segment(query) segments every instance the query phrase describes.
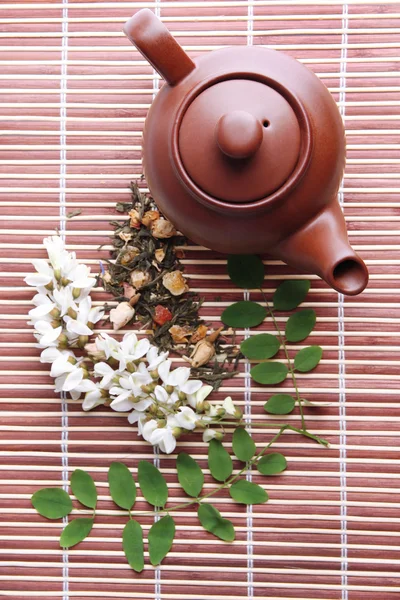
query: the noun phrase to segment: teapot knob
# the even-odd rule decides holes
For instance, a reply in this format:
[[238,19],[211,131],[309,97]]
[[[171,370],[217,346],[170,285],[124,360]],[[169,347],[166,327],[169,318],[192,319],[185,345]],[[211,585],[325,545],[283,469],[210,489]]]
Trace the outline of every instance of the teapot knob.
[[225,114],[218,120],[215,131],[217,144],[223,153],[232,158],[239,159],[249,158],[257,152],[263,140],[263,127],[259,120],[251,114],[245,111],[240,110],[236,110]]

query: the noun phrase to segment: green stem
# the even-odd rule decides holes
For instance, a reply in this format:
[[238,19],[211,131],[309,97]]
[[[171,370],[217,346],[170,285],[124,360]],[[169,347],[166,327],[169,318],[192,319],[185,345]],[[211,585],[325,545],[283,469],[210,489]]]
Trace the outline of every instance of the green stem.
[[294,370],[288,351],[285,340],[285,338],[281,331],[278,323],[265,295],[264,291],[260,288],[261,293],[265,302],[267,310],[273,322],[279,338],[281,342],[286,359],[287,360],[289,373],[291,374],[293,385],[295,389],[297,403],[298,403],[300,415],[301,419],[302,431],[306,431],[306,426],[302,402],[300,395]]

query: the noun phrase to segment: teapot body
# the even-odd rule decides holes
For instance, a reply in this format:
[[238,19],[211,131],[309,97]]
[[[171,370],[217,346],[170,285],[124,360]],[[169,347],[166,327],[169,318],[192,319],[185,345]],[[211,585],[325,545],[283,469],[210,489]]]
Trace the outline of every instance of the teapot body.
[[[342,178],[345,160],[345,143],[343,123],[335,102],[327,89],[313,73],[292,58],[276,51],[257,47],[236,47],[214,51],[195,60],[195,68],[175,86],[164,84],[153,102],[146,119],[143,138],[143,166],[150,190],[161,210],[187,237],[204,246],[225,253],[274,253],[274,247],[291,234],[303,227],[330,203],[337,202],[337,193]],[[254,184],[254,178],[242,178],[234,189],[238,192],[234,202],[227,202],[208,193],[193,181],[186,171],[181,155],[180,140],[181,123],[194,100],[210,89],[218,97],[218,87],[224,82],[234,83],[231,97],[226,101],[226,93],[221,101],[229,104],[230,110],[245,109],[246,95],[251,95],[253,86],[256,95],[261,84],[280,94],[291,107],[299,123],[300,140],[294,138],[297,133],[293,132],[293,143],[299,143],[299,153],[292,171],[280,187],[265,196],[241,202],[239,197],[248,197],[248,191]],[[201,145],[202,123],[188,122],[194,133],[183,141],[195,155],[195,161],[218,186],[219,168]],[[271,135],[271,152],[284,164],[291,149],[291,130],[281,144],[272,119],[263,135]],[[256,175],[265,181],[272,177],[274,172],[270,164],[261,164]],[[237,163],[238,171],[244,168],[245,160]],[[265,119],[269,118],[269,106],[265,106]]]

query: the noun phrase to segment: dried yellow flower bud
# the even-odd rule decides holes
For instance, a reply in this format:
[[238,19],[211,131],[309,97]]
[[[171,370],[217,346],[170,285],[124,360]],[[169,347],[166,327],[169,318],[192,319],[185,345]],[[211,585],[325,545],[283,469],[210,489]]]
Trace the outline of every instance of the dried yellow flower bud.
[[139,253],[140,253],[138,248],[134,247],[130,247],[126,249],[126,250],[123,254],[119,262],[123,265],[127,265],[132,262]]
[[180,270],[177,270],[167,273],[163,276],[163,284],[168,290],[172,295],[177,296],[181,295],[189,290],[189,286],[187,284],[185,279],[182,274]]
[[160,214],[159,211],[154,210],[150,210],[150,211],[145,212],[143,216],[141,221],[144,226],[149,227],[150,227],[153,222],[160,218]]
[[186,336],[190,335],[190,334],[192,330],[189,326],[185,326],[173,325],[173,326],[169,328],[169,332],[171,335],[172,339],[175,344],[180,344],[187,343],[188,341],[188,337]]
[[202,324],[203,325],[199,325],[194,333],[190,338],[190,342],[195,344],[196,343],[205,338],[207,334],[207,326]]
[[130,306],[128,302],[121,302],[118,306],[110,311],[110,320],[113,324],[113,328],[115,331],[125,326],[133,317],[136,311]]
[[173,236],[177,233],[173,225],[167,220],[163,218],[159,218],[151,223],[150,228],[153,236],[158,239],[164,239],[169,238]]
[[163,247],[156,250],[155,251],[155,257],[157,261],[161,263],[164,260],[166,252],[166,249]]
[[195,368],[202,366],[208,363],[215,353],[215,348],[213,344],[207,340],[203,339],[198,342],[195,347],[190,357],[192,367]]
[[118,233],[118,237],[125,242],[129,242],[132,238],[133,237],[132,233],[123,231],[122,231]]
[[140,228],[140,220],[138,211],[136,209],[132,209],[128,214],[128,215],[130,218],[130,227],[138,229]]

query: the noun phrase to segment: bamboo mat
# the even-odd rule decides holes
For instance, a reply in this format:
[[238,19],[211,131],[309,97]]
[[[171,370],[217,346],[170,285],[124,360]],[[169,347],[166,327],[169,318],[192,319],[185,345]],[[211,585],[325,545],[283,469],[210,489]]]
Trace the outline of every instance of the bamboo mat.
[[[1,229],[0,348],[0,597],[74,599],[234,600],[244,598],[339,600],[394,600],[400,592],[399,436],[400,324],[399,292],[400,152],[400,2],[304,0],[106,2],[0,2],[0,209]],[[288,456],[289,467],[283,476],[255,481],[265,484],[271,498],[267,504],[246,509],[221,496],[216,506],[237,525],[237,541],[229,546],[201,530],[194,512],[185,509],[177,517],[177,535],[172,551],[160,568],[147,567],[140,576],[131,571],[123,557],[120,539],[124,521],[109,498],[105,472],[112,460],[121,460],[134,469],[141,458],[153,459],[167,476],[174,501],[182,498],[170,456],[154,456],[151,447],[143,443],[123,416],[101,408],[85,415],[78,404],[54,394],[47,366],[40,363],[27,319],[32,293],[23,283],[32,258],[45,257],[40,241],[57,227],[80,258],[98,270],[99,244],[107,243],[115,202],[129,200],[128,181],[141,173],[140,148],[144,117],[161,81],[121,33],[123,22],[140,7],[150,7],[160,16],[192,56],[225,46],[255,44],[280,49],[302,61],[322,78],[337,100],[347,128],[348,160],[340,196],[353,246],[365,258],[371,273],[369,288],[359,297],[343,298],[314,276],[307,305],[315,308],[319,319],[311,340],[324,347],[323,361],[315,373],[298,375],[303,396],[327,406],[307,411],[309,428],[331,440],[329,451],[287,433],[276,446]],[[99,515],[90,539],[66,553],[59,549],[60,522],[47,523],[31,508],[30,495],[41,487],[68,483],[70,473],[77,467],[89,470],[100,487]],[[224,257],[192,245],[186,250],[184,263],[192,288],[205,297],[203,315],[216,326],[225,305],[244,296],[226,278]],[[228,382],[216,398],[231,394],[252,421],[262,421],[266,391],[251,383],[244,363],[239,377]],[[270,291],[284,278],[305,276],[267,258],[266,291]],[[181,438],[177,448],[191,452],[206,468],[206,446],[200,436]],[[254,436],[260,446],[269,435],[259,432]],[[97,289],[94,300],[103,302],[107,295]],[[79,208],[83,213],[70,220],[66,214]]]

